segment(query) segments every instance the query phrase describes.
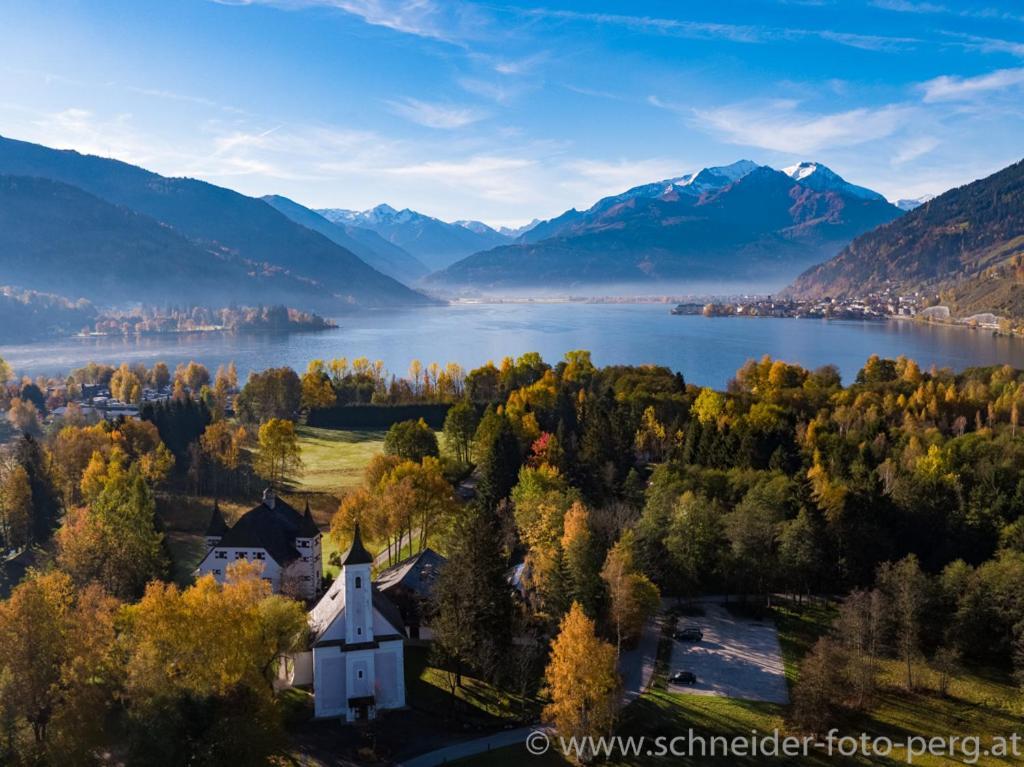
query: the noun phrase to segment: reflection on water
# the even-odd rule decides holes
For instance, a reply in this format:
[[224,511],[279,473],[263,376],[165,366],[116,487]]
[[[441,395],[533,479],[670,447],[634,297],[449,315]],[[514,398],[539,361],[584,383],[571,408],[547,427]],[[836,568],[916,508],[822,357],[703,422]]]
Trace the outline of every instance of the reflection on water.
[[810,367],[831,363],[837,365],[848,383],[870,354],[912,356],[922,367],[947,366],[959,370],[973,365],[1010,364],[1024,369],[1024,341],[956,327],[923,326],[912,322],[830,322],[819,320],[684,316],[671,316],[667,305],[493,304],[435,307],[398,311],[373,311],[337,318],[339,329],[317,333],[278,335],[254,334],[212,334],[78,339],[0,348],[0,353],[19,374],[59,374],[92,360],[107,363],[164,361],[171,365],[194,359],[212,367],[234,360],[241,374],[282,364],[303,370],[310,359],[365,356],[383,360],[388,371],[403,375],[411,360],[457,362],[467,367],[529,351],[539,351],[548,362],[555,362],[569,349],[590,349],[597,364],[661,364],[683,372],[688,381],[721,388],[745,360],[766,354]]

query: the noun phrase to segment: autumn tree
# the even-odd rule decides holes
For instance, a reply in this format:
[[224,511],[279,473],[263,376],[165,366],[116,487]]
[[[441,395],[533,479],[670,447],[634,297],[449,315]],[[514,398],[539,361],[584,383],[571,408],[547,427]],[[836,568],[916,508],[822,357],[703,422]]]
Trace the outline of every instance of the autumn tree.
[[626,530],[608,553],[601,574],[607,588],[609,597],[609,621],[614,627],[616,635],[616,654],[620,654],[623,641],[629,641],[639,636],[647,619],[656,612],[660,603],[660,595],[656,586],[644,575],[638,572],[635,565],[635,538],[632,530]]
[[15,751],[23,764],[37,763],[91,765],[97,762],[96,750],[104,731],[104,719],[120,681],[120,665],[114,627],[120,605],[95,585],[76,593],[69,577],[59,571],[45,574],[33,573],[13,590],[9,599],[0,603],[0,677],[6,681],[0,686],[0,704],[13,717]]
[[561,622],[559,632],[552,644],[550,660],[544,674],[551,702],[544,708],[543,719],[552,724],[562,738],[576,738],[577,742],[610,734],[614,725],[619,706],[620,680],[617,671],[615,648],[595,635],[595,622],[588,618],[580,604],[575,601]]
[[213,468],[213,481],[215,494],[218,487],[220,477],[231,477],[240,467],[243,457],[243,449],[248,437],[248,433],[244,426],[236,426],[225,420],[219,420],[210,424],[200,438],[200,446],[203,454]]
[[284,480],[286,476],[293,474],[302,468],[301,453],[296,434],[294,422],[285,419],[273,418],[261,424],[258,434],[259,449],[253,461],[253,465],[257,473],[273,485],[277,485]]
[[156,502],[138,464],[127,465],[124,459],[115,455],[105,466],[105,473],[94,478],[95,485],[87,495],[90,505],[71,509],[63,525],[57,533],[57,564],[79,584],[99,583],[110,593],[126,600],[141,595],[147,582],[164,574],[167,567],[163,549],[163,534],[156,531]]
[[133,404],[140,402],[142,394],[142,381],[131,369],[127,363],[123,363],[112,375],[109,386],[111,395],[120,401]]
[[15,462],[11,462],[4,467],[0,476],[0,540],[3,544],[2,548],[15,549],[26,546],[30,543],[32,535],[32,497],[28,474],[22,466]]
[[133,755],[139,763],[166,765],[189,763],[219,764],[234,763],[261,764],[282,745],[281,719],[273,698],[273,682],[281,657],[304,646],[307,625],[303,605],[281,595],[273,595],[262,577],[259,562],[229,564],[227,581],[221,585],[209,574],[185,590],[160,582],[151,583],[141,601],[127,610],[126,644],[129,649],[126,684]]
[[262,423],[270,419],[294,419],[301,406],[302,386],[299,378],[295,371],[287,367],[268,369],[251,375],[235,401],[236,411],[240,419],[248,423]]
[[337,403],[337,396],[327,370],[326,364],[323,360],[317,359],[311,361],[301,379],[301,407],[306,410],[331,407]]
[[13,428],[24,434],[35,436],[42,432],[38,409],[31,401],[15,396],[11,401],[7,411],[7,419]]

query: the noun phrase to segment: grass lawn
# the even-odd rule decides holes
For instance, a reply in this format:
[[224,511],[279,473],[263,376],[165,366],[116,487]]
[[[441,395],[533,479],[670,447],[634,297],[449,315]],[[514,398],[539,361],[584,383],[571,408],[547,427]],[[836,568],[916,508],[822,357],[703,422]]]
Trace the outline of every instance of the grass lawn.
[[339,498],[345,491],[360,484],[364,469],[374,455],[383,452],[384,431],[346,431],[323,429],[299,425],[297,431],[303,464],[302,470],[289,480],[295,492],[304,493],[327,494]]

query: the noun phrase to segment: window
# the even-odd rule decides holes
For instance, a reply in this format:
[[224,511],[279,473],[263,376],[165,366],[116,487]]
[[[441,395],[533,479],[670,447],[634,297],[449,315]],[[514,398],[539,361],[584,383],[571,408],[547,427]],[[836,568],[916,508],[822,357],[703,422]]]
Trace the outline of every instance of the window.
[[255,553],[255,558],[258,560],[265,560],[265,552],[261,551]]
[[240,552],[236,552],[235,557],[236,560],[241,559],[245,559],[246,557],[246,552],[242,551],[238,551]]
[[354,585],[356,589],[362,588],[361,587],[361,578],[360,576],[356,576]]
[[306,556],[303,556],[302,558],[302,562],[306,563],[310,562],[310,557]]
[[227,557],[227,552],[222,550],[217,550],[215,553],[215,559],[226,559]]
[[363,679],[364,675],[364,672],[361,670],[360,669],[357,673],[358,679]]
[[216,575],[221,575],[221,570],[219,569],[215,569],[211,572]]
[[357,632],[357,636],[361,636],[362,635],[362,631],[361,627],[357,627],[356,634]]

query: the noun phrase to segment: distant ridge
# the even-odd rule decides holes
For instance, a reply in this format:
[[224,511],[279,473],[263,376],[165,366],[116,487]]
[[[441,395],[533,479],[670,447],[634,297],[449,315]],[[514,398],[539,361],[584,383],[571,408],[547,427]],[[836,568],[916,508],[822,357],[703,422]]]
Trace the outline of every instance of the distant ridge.
[[365,211],[355,211],[343,209],[323,209],[316,211],[334,223],[352,225],[372,230],[388,241],[410,253],[432,270],[441,269],[472,253],[510,242],[510,238],[477,221],[478,226],[469,227],[454,223],[450,223],[407,209],[397,210],[386,203]]
[[[265,202],[195,179],[164,177],[127,163],[0,137],[0,174],[42,177],[74,186],[106,202],[140,213],[169,227],[201,249],[210,258],[236,259],[249,265],[250,272],[261,275],[284,274],[294,285],[305,284],[306,299],[301,306],[333,312],[357,305],[376,306],[425,304],[431,300],[370,267],[347,249],[284,216]],[[0,262],[0,282],[7,281]]]

